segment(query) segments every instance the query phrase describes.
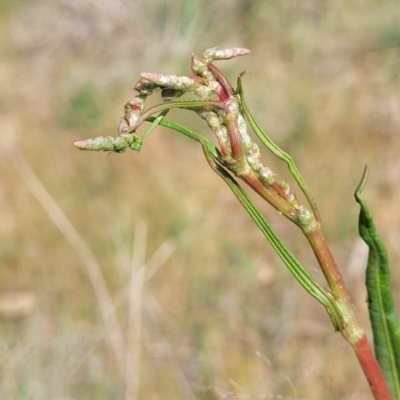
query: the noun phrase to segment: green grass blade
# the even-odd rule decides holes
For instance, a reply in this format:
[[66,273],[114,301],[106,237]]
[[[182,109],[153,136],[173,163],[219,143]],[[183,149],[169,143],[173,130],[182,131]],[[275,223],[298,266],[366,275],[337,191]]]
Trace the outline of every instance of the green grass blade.
[[368,169],[366,167],[361,181],[355,192],[355,197],[361,208],[359,218],[359,234],[369,247],[369,253],[366,280],[369,302],[369,314],[373,333],[376,356],[384,374],[393,396],[396,399],[400,399],[400,324],[392,294],[390,282],[390,272],[386,247],[384,245],[376,228],[366,203],[361,194],[364,188],[366,182]]

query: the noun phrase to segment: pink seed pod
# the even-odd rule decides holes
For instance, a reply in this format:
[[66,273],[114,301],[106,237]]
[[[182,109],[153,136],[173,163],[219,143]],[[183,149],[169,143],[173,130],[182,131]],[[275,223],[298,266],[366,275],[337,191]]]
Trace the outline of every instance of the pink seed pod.
[[232,48],[223,50],[219,50],[218,51],[216,47],[208,49],[203,53],[203,59],[204,63],[208,64],[215,60],[225,60],[240,56],[246,55],[250,53],[250,50],[243,48]]
[[142,96],[143,95],[151,95],[156,86],[155,84],[145,79],[141,78],[137,83],[136,82],[132,88],[140,92]]
[[238,97],[236,96],[230,96],[224,103],[231,113],[236,115],[239,114],[240,108],[240,101]]
[[218,130],[221,128],[221,124],[220,119],[217,114],[213,111],[209,111],[207,110],[208,111],[203,111],[198,113],[199,116],[205,120],[210,128],[214,131]]
[[203,62],[198,59],[195,54],[192,54],[191,63],[191,68],[194,74],[203,78],[209,82],[210,82],[216,79],[215,78],[211,71],[209,70],[207,65]]
[[129,128],[128,122],[124,119],[122,119],[118,127],[118,134],[120,134],[124,133],[129,132],[130,126]]
[[[144,108],[145,100],[147,96],[143,95],[139,95],[129,100],[124,106],[125,114],[118,128],[118,132],[121,133],[126,131],[126,127],[128,127],[128,132],[130,127],[134,126],[141,115]],[[123,121],[127,122],[125,126]]]
[[91,138],[87,140],[79,141],[74,142],[74,146],[80,149],[85,150],[89,150],[98,151],[102,150],[107,151],[111,151],[115,148],[112,142],[114,138],[109,136],[108,137],[100,136],[101,137]]
[[124,119],[127,123],[129,127],[133,127],[135,125],[139,118],[141,114],[140,112],[134,112],[133,111],[125,113],[124,117],[123,117]]
[[205,85],[198,85],[194,91],[194,94],[200,97],[201,98],[206,99],[210,97],[210,96],[214,94],[218,96],[219,96],[220,93],[222,89],[221,85],[216,81],[212,81]]
[[126,112],[135,111],[137,111],[142,112],[142,111],[144,107],[145,98],[144,98],[140,96],[136,96],[128,101],[125,105],[124,108]]
[[275,177],[278,175],[269,168],[265,166],[262,166],[259,172],[261,181],[264,185],[269,186],[273,185],[275,182]]
[[197,79],[190,78],[185,76],[167,75],[158,74],[154,73],[142,73],[141,76],[144,79],[152,83],[157,87],[168,88],[179,90],[189,91],[193,91],[199,83]]

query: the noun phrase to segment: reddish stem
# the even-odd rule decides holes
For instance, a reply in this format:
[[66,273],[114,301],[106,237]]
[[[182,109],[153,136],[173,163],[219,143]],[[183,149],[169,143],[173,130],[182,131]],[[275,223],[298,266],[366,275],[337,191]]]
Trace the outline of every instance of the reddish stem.
[[262,197],[281,213],[290,219],[290,215],[293,209],[292,205],[288,204],[287,200],[278,193],[274,191],[271,187],[267,187],[260,182],[259,177],[252,171],[242,175],[239,177],[244,181],[254,190]]
[[219,96],[222,102],[226,101],[229,97],[235,95],[235,91],[232,86],[228,80],[222,73],[214,64],[211,63],[207,65],[209,69],[212,73],[216,79],[217,81],[221,86],[223,90],[221,92]]
[[[301,227],[309,242],[314,252],[336,301],[341,304],[341,309],[343,313],[343,325],[340,329],[341,333],[353,348],[364,372],[376,400],[391,400],[392,397],[378,362],[357,319],[355,311],[348,292],[344,284],[341,273],[326,242],[322,231],[318,213],[315,206],[316,223],[313,230],[308,231],[306,227]],[[246,172],[240,176],[244,181],[279,211],[290,219],[297,202],[297,198],[294,204],[289,204],[285,191],[278,183],[274,183],[272,188],[264,186],[255,174]],[[244,156],[239,129],[236,120],[228,118],[226,122],[229,134],[233,158],[240,163]],[[222,103],[235,93],[233,87],[216,66],[210,63],[208,67],[222,87],[219,97]]]
[[[312,231],[303,230],[313,250],[336,301],[341,304],[341,309],[345,319],[340,329],[341,333],[346,340],[353,348],[359,361],[376,400],[391,400],[392,398],[387,384],[376,358],[358,321],[351,299],[343,281],[341,273],[325,240],[320,223],[318,223]],[[283,197],[272,188],[263,185],[255,174],[247,173],[240,177],[251,187],[274,207],[284,215],[290,219],[293,208]]]
[[232,155],[233,159],[240,165],[245,163],[245,155],[241,138],[241,136],[237,121],[237,115],[229,112],[229,114],[226,114],[224,121],[225,122],[229,137],[229,141],[231,145]]
[[342,304],[342,310],[346,318],[340,331],[343,336],[353,348],[359,361],[370,386],[372,392],[376,400],[391,400],[392,398],[389,388],[376,358],[358,321],[351,299],[343,281],[341,273],[325,240],[320,224],[318,224],[318,229],[311,232],[304,232],[309,241],[331,290],[333,295],[337,302]]
[[355,352],[364,372],[374,396],[378,400],[392,400],[391,394],[381,369],[371,348],[365,335],[353,346]]
[[337,298],[350,298],[344,284],[342,276],[338,267],[324,237],[320,224],[318,224],[318,229],[305,233],[308,240],[320,265],[326,279],[334,297]]

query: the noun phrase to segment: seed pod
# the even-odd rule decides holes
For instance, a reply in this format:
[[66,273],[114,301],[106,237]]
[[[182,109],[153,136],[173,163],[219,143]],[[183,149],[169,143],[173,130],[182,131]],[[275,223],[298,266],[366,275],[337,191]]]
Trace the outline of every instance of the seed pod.
[[151,95],[153,91],[156,86],[151,82],[148,81],[148,80],[141,78],[137,83],[136,82],[132,88],[140,92],[142,96],[143,95],[147,95],[145,96]]
[[118,134],[120,134],[128,132],[130,127],[129,128],[128,122],[124,119],[122,119],[118,127]]
[[166,88],[185,91],[193,91],[198,84],[198,80],[184,76],[169,75],[165,75],[153,73],[142,73],[141,76],[144,79],[152,83],[157,87]]
[[124,107],[126,112],[128,112],[132,110],[139,111],[141,112],[143,110],[144,106],[145,97],[139,95],[139,96],[134,97],[127,102]]
[[[140,95],[131,99],[125,104],[124,108],[125,110],[125,114],[123,118],[126,122],[129,128],[134,126],[141,115],[144,108],[144,103],[147,96],[141,95]],[[122,122],[123,121],[121,121],[119,130],[124,128],[125,127],[121,126]]]
[[231,113],[237,115],[239,114],[240,107],[240,103],[238,97],[236,96],[230,96],[224,103],[228,108]]
[[208,64],[215,60],[225,60],[240,56],[246,55],[250,53],[250,50],[243,48],[232,48],[223,50],[219,50],[215,47],[206,50],[203,55],[203,59],[204,63]]
[[124,119],[127,123],[129,127],[133,127],[135,125],[139,118],[141,113],[140,113],[132,111],[130,112],[125,113],[124,117],[123,117]]
[[114,147],[113,140],[116,138],[112,137],[108,136],[109,137],[99,136],[101,137],[92,138],[87,140],[74,142],[74,146],[75,146],[81,149],[85,150],[102,151],[100,150],[109,151],[114,151]]
[[199,60],[193,53],[192,55],[191,64],[191,68],[194,74],[203,78],[208,82],[215,80],[215,78],[211,71],[209,70],[207,65]]
[[264,185],[269,186],[273,185],[275,181],[275,177],[277,174],[275,173],[269,168],[265,166],[262,166],[259,172],[261,181]]
[[117,137],[105,136],[107,137],[101,136],[82,141],[77,141],[73,145],[83,150],[102,151],[113,151],[118,153],[122,153],[129,147],[135,150],[140,149],[141,141],[139,137],[133,134],[125,133]]
[[252,170],[256,172],[260,172],[260,171],[263,166],[260,161],[261,159],[261,155],[259,147],[253,141],[250,147],[249,147],[245,149],[245,153],[246,159]]
[[196,89],[194,90],[194,94],[204,99],[208,99],[211,95],[216,94],[218,97],[222,89],[220,84],[216,81],[212,81],[205,85],[198,85]]

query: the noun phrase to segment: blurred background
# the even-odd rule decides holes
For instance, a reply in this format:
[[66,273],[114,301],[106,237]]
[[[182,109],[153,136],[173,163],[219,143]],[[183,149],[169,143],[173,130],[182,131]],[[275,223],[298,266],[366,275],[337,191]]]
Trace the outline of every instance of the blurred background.
[[[2,0],[0,4],[0,275],[0,399],[199,399],[352,399],[373,399],[357,361],[347,343],[334,331],[323,308],[306,294],[278,259],[222,180],[211,171],[198,144],[160,127],[146,141],[140,153],[108,154],[79,152],[71,143],[98,135],[115,135],[124,105],[135,93],[130,88],[142,72],[190,75],[190,53],[200,56],[207,47],[248,47],[251,55],[217,64],[233,83],[243,69],[253,72],[244,78],[245,95],[254,116],[275,141],[294,157],[318,205],[327,239],[338,261],[365,329],[369,332],[364,276],[367,248],[358,237],[357,222],[359,207],[352,197],[366,163],[371,168],[365,196],[390,253],[394,289],[399,288],[400,181],[400,10],[396,1],[342,0],[263,1],[259,0],[175,1],[103,0],[94,1]],[[301,233],[266,204],[256,201],[290,248],[320,282],[324,281]],[[170,112],[169,117],[211,137],[204,122],[185,111]],[[266,153],[262,162],[288,178],[285,166]]]

